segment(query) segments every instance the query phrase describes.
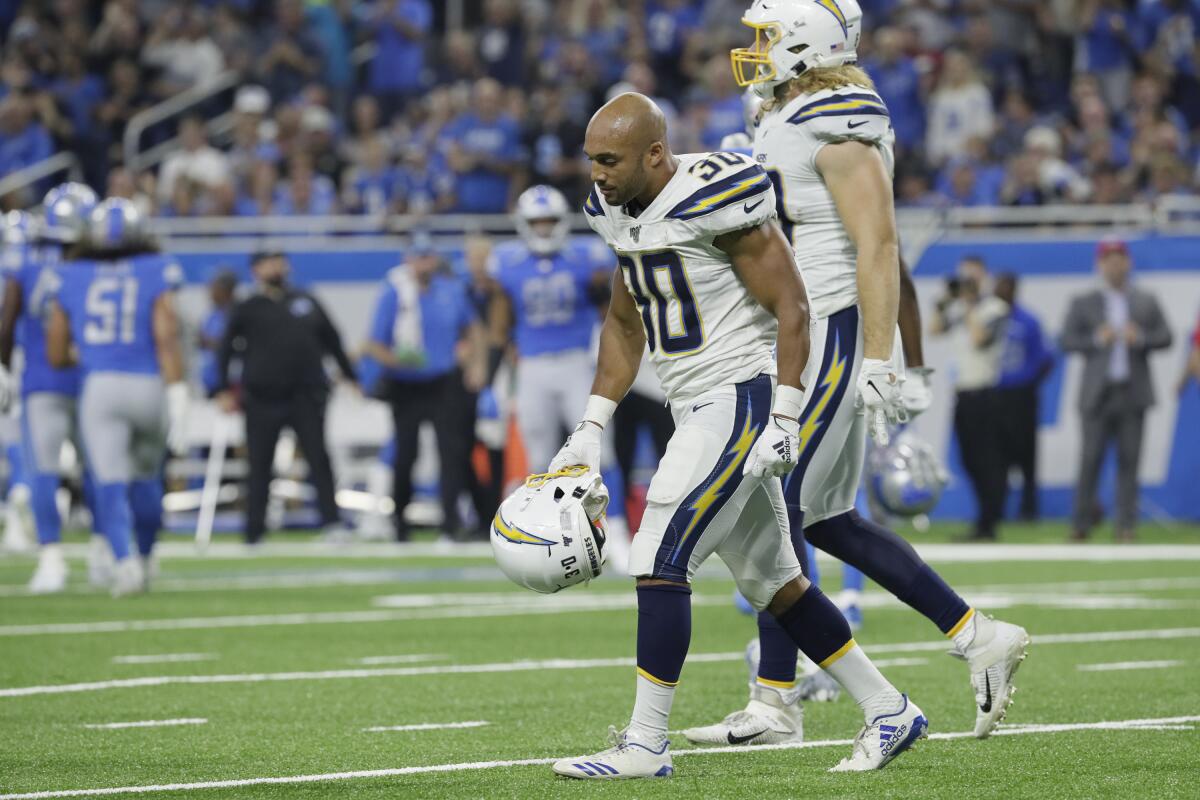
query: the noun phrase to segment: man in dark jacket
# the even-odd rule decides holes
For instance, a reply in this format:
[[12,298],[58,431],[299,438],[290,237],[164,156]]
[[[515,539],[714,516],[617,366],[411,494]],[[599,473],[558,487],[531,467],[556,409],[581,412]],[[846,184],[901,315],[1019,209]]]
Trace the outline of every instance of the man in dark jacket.
[[310,478],[316,489],[322,524],[329,529],[339,524],[333,475],[325,440],[325,416],[330,384],[324,366],[324,356],[333,356],[346,379],[356,383],[355,371],[341,344],[341,337],[315,296],[289,285],[290,264],[281,253],[259,253],[251,261],[257,291],[233,307],[218,354],[219,402],[226,413],[238,410],[239,399],[231,390],[230,363],[236,352],[241,365],[240,404],[245,413],[249,467],[246,518],[246,540],[256,544],[263,536],[275,448],[284,425],[293,428],[309,468]]
[[1118,541],[1132,541],[1138,513],[1138,471],[1146,410],[1155,402],[1148,361],[1150,351],[1168,348],[1173,338],[1156,297],[1129,284],[1131,261],[1127,244],[1117,239],[1105,239],[1098,245],[1096,265],[1105,285],[1073,299],[1060,341],[1063,351],[1080,353],[1086,358],[1078,404],[1083,424],[1080,469],[1074,505],[1074,540],[1086,539],[1096,516],[1096,488],[1102,462],[1110,444],[1115,444],[1117,453],[1117,492],[1115,526]]

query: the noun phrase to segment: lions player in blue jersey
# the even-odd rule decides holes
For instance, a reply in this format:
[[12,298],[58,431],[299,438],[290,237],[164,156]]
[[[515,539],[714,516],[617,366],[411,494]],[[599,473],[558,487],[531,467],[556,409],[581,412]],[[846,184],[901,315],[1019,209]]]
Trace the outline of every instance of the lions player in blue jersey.
[[[522,239],[502,244],[492,250],[491,273],[499,291],[495,292],[488,313],[491,342],[493,346],[492,373],[498,363],[497,353],[512,339],[518,354],[516,370],[516,419],[530,469],[543,470],[556,453],[565,432],[571,428],[587,402],[594,363],[591,344],[600,320],[599,308],[607,304],[613,257],[598,240],[572,240],[569,236],[568,205],[560,191],[542,184],[524,191],[517,200],[513,221]],[[609,524],[614,540],[614,557],[620,559],[628,537],[623,528],[622,498],[612,498]],[[620,480],[605,480],[610,489],[622,485]]]
[[[89,463],[95,477],[99,522],[117,560],[112,590],[115,597],[147,590],[152,569],[151,553],[161,520],[163,488],[160,471],[168,442],[176,453],[185,448],[184,429],[188,400],[173,292],[182,277],[178,266],[155,251],[146,235],[140,213],[130,201],[112,197],[98,206],[90,217],[84,258],[64,265],[48,312],[47,347],[51,363],[61,367],[73,363],[73,346],[84,374],[80,404],[80,422]],[[131,540],[136,532],[138,557],[131,554]]]
[[[54,271],[65,254],[77,248],[88,216],[98,203],[94,191],[80,183],[66,183],[52,189],[44,198],[42,219],[11,217],[8,233],[9,257],[3,307],[0,311],[0,362],[6,375],[11,364],[14,344],[19,344],[23,352],[21,430],[22,456],[28,475],[31,505],[40,548],[39,563],[29,584],[30,592],[39,594],[59,592],[65,588],[68,571],[60,546],[62,522],[56,500],[60,482],[60,459],[64,444],[70,439],[78,445],[76,426],[76,404],[81,380],[77,368],[56,369],[47,360],[44,326],[47,295]],[[104,540],[95,536],[89,560],[89,577],[93,583],[107,583],[111,572],[111,556]]]

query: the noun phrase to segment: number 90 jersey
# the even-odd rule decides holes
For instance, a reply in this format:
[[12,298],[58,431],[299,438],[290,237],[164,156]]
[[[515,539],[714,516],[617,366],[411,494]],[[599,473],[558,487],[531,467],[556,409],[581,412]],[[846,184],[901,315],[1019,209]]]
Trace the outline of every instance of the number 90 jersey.
[[78,350],[80,364],[85,372],[115,372],[145,374],[159,374],[159,367],[153,329],[153,309],[158,298],[166,292],[176,289],[182,281],[182,271],[176,263],[161,255],[148,254],[110,261],[78,261],[65,263],[56,271],[60,281],[53,294],[68,318],[73,341]]
[[857,85],[849,85],[800,96],[762,115],[755,131],[754,159],[766,169],[776,187],[780,223],[791,242],[805,285],[814,319],[824,318],[857,303],[857,251],[846,231],[832,197],[816,165],[817,154],[827,144],[855,140],[876,145],[890,174],[894,168],[893,134],[886,105],[872,89]]
[[584,207],[590,225],[616,253],[625,284],[639,308],[651,361],[670,401],[683,402],[719,386],[743,382],[762,374],[775,374],[773,348],[778,329],[774,317],[757,303],[736,274],[728,256],[714,245],[715,238],[728,232],[761,225],[775,217],[775,199],[770,177],[746,156],[728,152],[680,155],[677,172],[653,201],[636,217],[628,215],[625,207],[611,207],[594,187]]

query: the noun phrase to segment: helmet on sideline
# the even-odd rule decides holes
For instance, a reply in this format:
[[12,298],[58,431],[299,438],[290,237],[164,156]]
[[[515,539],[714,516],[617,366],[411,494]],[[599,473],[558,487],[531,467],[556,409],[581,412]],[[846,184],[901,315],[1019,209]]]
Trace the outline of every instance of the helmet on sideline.
[[562,250],[567,241],[570,229],[568,204],[561,192],[549,186],[537,185],[526,190],[518,197],[514,214],[515,227],[524,242],[534,254],[542,256],[552,255]]
[[756,0],[740,21],[755,31],[755,41],[753,47],[732,49],[731,60],[735,79],[740,87],[750,87],[763,98],[770,98],[777,86],[812,68],[834,67],[857,61],[856,51],[861,35],[862,12],[857,0]]
[[600,574],[607,555],[605,547],[607,536],[604,514],[609,497],[600,475],[581,467],[573,467],[554,473],[532,476],[500,505],[491,526],[490,539],[496,561],[506,576],[518,585],[536,592],[549,594],[580,583],[586,583]]
[[90,246],[100,250],[117,250],[138,245],[144,243],[147,235],[145,218],[133,202],[123,198],[108,198],[94,208],[88,220],[87,236]]
[[44,234],[46,238],[68,244],[80,241],[86,230],[89,217],[99,201],[95,192],[85,184],[74,182],[67,182],[52,188],[45,196],[43,202]]
[[929,512],[936,506],[948,481],[948,475],[929,445],[907,430],[894,437],[887,447],[875,449],[869,454],[867,488],[872,502],[889,514],[900,517],[912,517]]

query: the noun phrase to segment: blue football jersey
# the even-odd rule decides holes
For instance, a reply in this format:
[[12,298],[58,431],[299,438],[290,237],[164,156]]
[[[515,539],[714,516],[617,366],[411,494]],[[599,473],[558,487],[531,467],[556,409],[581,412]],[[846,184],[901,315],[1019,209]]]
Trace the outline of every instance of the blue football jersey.
[[5,255],[6,276],[18,286],[21,294],[22,310],[16,322],[15,341],[23,351],[23,370],[21,378],[22,396],[35,392],[50,392],[74,396],[78,394],[80,383],[80,374],[77,368],[56,369],[50,365],[46,351],[45,318],[46,302],[56,284],[55,274],[61,255],[61,248],[56,244],[33,244],[12,245]]
[[538,256],[520,241],[501,244],[493,252],[491,273],[510,299],[514,316],[514,338],[520,355],[531,356],[589,347],[599,317],[588,292],[594,273],[610,269],[611,255],[598,241],[580,240],[569,242],[561,252],[548,256]]
[[58,272],[60,280],[56,296],[69,320],[73,340],[78,350],[80,363],[85,372],[119,372],[157,375],[159,367],[153,332],[153,307],[163,293],[177,288],[182,278],[181,268],[168,257],[157,254],[146,254],[130,258],[110,261],[78,261],[65,264]]

